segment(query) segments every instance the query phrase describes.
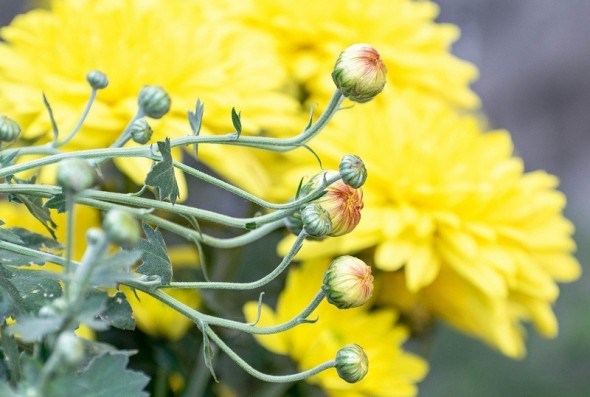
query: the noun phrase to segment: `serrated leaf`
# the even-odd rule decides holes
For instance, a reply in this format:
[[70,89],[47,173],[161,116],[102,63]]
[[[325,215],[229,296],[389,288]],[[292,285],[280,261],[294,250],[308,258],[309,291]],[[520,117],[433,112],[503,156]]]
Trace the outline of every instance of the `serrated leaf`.
[[135,318],[134,320],[132,309],[126,298],[125,294],[121,292],[117,292],[114,296],[107,298],[106,304],[106,308],[99,316],[102,320],[107,322],[112,326],[124,330],[135,330]]
[[[19,236],[13,232],[8,229],[2,228],[0,228],[0,240],[22,245],[23,243]],[[4,221],[0,220],[0,226],[4,225]]]
[[16,269],[14,274],[11,280],[13,284],[17,289],[22,299],[23,309],[28,312],[33,313],[37,313],[39,309],[49,303],[62,294],[62,288],[60,284],[57,280],[48,277],[46,272],[28,269]]
[[[49,250],[57,250],[61,249],[61,245],[56,241],[48,237],[20,228],[7,228],[6,230],[18,237],[22,241],[18,245],[31,249],[38,250],[46,249]],[[46,262],[41,258],[35,255],[30,255],[16,252],[5,247],[0,249],[0,265],[19,266],[34,264],[42,265]]]
[[241,112],[239,113],[236,112],[235,107],[232,107],[231,115],[232,123],[236,132],[238,136],[238,138],[242,131],[241,115]]
[[16,317],[16,323],[8,328],[9,333],[13,335],[18,335],[22,341],[28,343],[42,340],[47,335],[57,332],[60,328],[64,320],[61,316],[45,317],[39,317],[27,315]]
[[43,95],[43,101],[48,113],[52,125],[53,137],[53,142],[56,142],[58,138],[59,132],[56,121],[55,120],[52,109],[49,103],[45,94],[43,92],[42,97]]
[[106,310],[108,295],[106,292],[94,288],[90,290],[86,297],[84,298],[76,318],[79,323],[82,323],[95,330],[104,330],[108,328],[109,324],[101,319],[100,315]]
[[129,359],[127,355],[106,353],[93,359],[85,369],[80,373],[76,373],[71,371],[64,374],[53,381],[49,384],[47,397],[79,396],[90,397],[110,397],[114,396],[137,397],[148,397],[147,392],[143,391],[150,380],[145,374],[127,369]]
[[127,281],[136,277],[131,271],[131,267],[141,259],[143,253],[139,250],[134,250],[130,251],[122,250],[101,259],[95,264],[95,269],[92,275],[92,285],[96,286],[114,288],[118,284],[122,282]]
[[138,267],[137,272],[149,276],[154,275],[159,276],[163,285],[169,284],[172,278],[172,268],[171,263],[163,237],[157,228],[153,230],[148,224],[143,224],[143,227],[146,239],[141,239],[138,245],[138,249],[142,251],[142,255],[143,263]]
[[171,203],[174,204],[179,196],[179,191],[174,172],[173,160],[171,154],[170,141],[168,137],[164,142],[157,142],[160,153],[162,156],[162,160],[156,163],[152,168],[146,177],[145,184],[154,187],[158,190],[158,199],[161,200],[168,198]]
[[46,201],[43,206],[46,208],[50,209],[54,209],[58,211],[58,213],[64,213],[66,210],[66,202],[65,197],[64,195],[60,193],[55,195]]

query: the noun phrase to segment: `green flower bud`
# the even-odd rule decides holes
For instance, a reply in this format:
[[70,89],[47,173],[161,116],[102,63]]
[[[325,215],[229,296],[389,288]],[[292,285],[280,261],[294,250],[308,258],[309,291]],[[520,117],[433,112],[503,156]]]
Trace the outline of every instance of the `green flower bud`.
[[133,248],[139,242],[141,230],[138,222],[129,212],[117,209],[111,209],[104,218],[102,225],[108,239],[113,243],[125,248]]
[[149,85],[143,87],[138,96],[138,104],[140,108],[146,116],[156,119],[163,117],[170,109],[171,103],[171,99],[167,92],[162,87]]
[[330,303],[341,309],[345,309],[358,307],[366,303],[371,296],[373,291],[373,278],[370,266],[366,265],[362,260],[351,256],[340,256],[331,262],[325,274],[322,287],[328,301]]
[[129,131],[134,142],[141,144],[145,144],[150,140],[153,133],[152,129],[148,123],[143,117],[133,122],[131,126]]
[[303,227],[307,234],[316,238],[320,238],[329,235],[332,230],[332,224],[329,213],[319,204],[308,204],[301,211],[301,216]]
[[339,171],[342,177],[343,182],[353,188],[357,189],[361,187],[365,182],[367,178],[367,173],[366,168],[362,160],[358,156],[350,154],[346,154],[342,159],[339,165]]
[[377,51],[371,46],[367,44],[354,44],[345,49],[339,56],[332,73],[332,77],[334,82],[343,95],[353,101],[361,103],[368,102],[382,91],[386,81],[386,68]]
[[71,365],[75,365],[80,363],[84,358],[85,354],[84,349],[84,344],[82,340],[73,333],[67,332],[62,332],[59,336],[56,342],[55,350],[63,359],[67,363]]
[[285,220],[285,225],[289,231],[296,235],[300,234],[300,233],[303,229],[303,222],[301,216],[301,211],[299,210],[286,217]]
[[4,141],[9,142],[15,141],[18,137],[21,131],[20,127],[15,121],[8,117],[0,114],[0,142]]
[[[326,193],[319,198],[312,201],[308,204],[319,204],[329,215],[332,224],[332,228],[328,235],[333,237],[343,235],[352,231],[360,221],[361,215],[361,211],[364,205],[362,199],[362,190],[353,188],[342,181],[338,180],[326,188]],[[336,174],[336,171],[325,171],[314,176],[301,188],[301,193],[305,195],[321,186],[324,180]]]
[[103,231],[98,228],[94,227],[92,227],[87,230],[86,235],[86,241],[87,241],[89,245],[95,245],[101,241],[104,235]]
[[355,383],[361,380],[368,372],[368,359],[366,354],[360,346],[356,344],[349,344],[338,350],[335,361],[335,367],[339,376],[348,383]]
[[96,171],[86,160],[78,158],[69,158],[59,162],[57,168],[57,177],[56,175],[57,184],[61,186],[66,190],[74,192],[79,192],[92,187],[97,184],[98,177]]
[[98,90],[103,89],[107,87],[109,82],[107,77],[103,72],[96,70],[88,73],[86,77],[87,81],[92,88],[96,90]]

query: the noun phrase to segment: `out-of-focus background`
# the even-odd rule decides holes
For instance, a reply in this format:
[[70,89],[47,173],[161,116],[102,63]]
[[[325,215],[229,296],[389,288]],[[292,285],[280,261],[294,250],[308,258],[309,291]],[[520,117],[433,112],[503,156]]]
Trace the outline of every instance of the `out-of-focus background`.
[[[480,96],[491,127],[509,129],[512,134],[517,154],[523,157],[527,170],[544,169],[561,177],[561,189],[568,197],[567,215],[577,226],[578,257],[584,266],[590,258],[590,153],[590,35],[590,0],[438,0],[442,10],[438,21],[453,23],[461,27],[462,36],[453,49],[457,55],[476,64],[482,73],[474,88]],[[575,283],[563,286],[556,310],[560,325],[560,336],[554,340],[543,340],[532,331],[527,344],[529,352],[524,360],[514,361],[501,355],[481,344],[444,327],[437,333],[428,359],[432,369],[420,388],[420,395],[438,397],[487,396],[585,397],[590,395],[590,275],[586,270],[581,279]],[[0,26],[7,24],[15,14],[22,11],[27,3],[16,0],[0,0]]]

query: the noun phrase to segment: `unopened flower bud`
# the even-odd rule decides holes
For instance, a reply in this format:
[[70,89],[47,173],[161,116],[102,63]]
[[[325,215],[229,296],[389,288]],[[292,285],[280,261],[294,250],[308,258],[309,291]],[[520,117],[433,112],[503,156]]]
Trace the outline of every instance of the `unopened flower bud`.
[[131,126],[129,131],[134,142],[141,144],[145,144],[150,140],[153,133],[152,129],[148,123],[143,117],[133,122]]
[[57,168],[57,177],[56,175],[57,184],[61,186],[66,190],[74,192],[79,192],[92,187],[97,183],[98,177],[96,171],[86,160],[78,158],[69,158],[59,162]]
[[138,96],[138,104],[140,108],[146,116],[156,119],[163,117],[169,111],[171,104],[171,99],[167,92],[162,87],[149,85],[143,87]]
[[329,214],[320,204],[313,204],[306,205],[301,211],[301,216],[303,227],[307,234],[316,238],[320,238],[329,235],[332,230],[332,222]]
[[373,278],[370,266],[366,265],[362,260],[351,256],[340,256],[331,262],[325,274],[322,287],[328,301],[330,303],[341,309],[345,309],[357,307],[366,303],[372,295],[373,289]]
[[[362,190],[353,188],[342,181],[338,180],[326,188],[326,193],[319,198],[312,201],[308,204],[319,204],[329,215],[332,226],[332,230],[328,235],[333,237],[343,235],[352,231],[360,221],[363,206],[362,195]],[[301,194],[307,194],[320,186],[324,180],[336,174],[336,171],[326,171],[312,177],[309,182],[304,185],[301,190]]]
[[104,218],[102,225],[108,239],[113,243],[125,248],[133,248],[139,241],[141,231],[138,221],[128,212],[116,209],[111,209]]
[[371,46],[367,44],[354,44],[345,49],[339,56],[332,73],[332,77],[334,82],[343,95],[353,101],[363,103],[371,100],[382,91],[386,81],[386,68],[377,51]]
[[20,127],[15,121],[8,117],[0,114],[0,142],[4,141],[9,142],[15,141],[18,137],[21,131]]
[[56,344],[55,351],[59,353],[66,363],[73,365],[80,363],[84,357],[84,344],[82,340],[74,334],[69,332],[64,332],[57,338]]
[[342,159],[339,165],[339,171],[342,177],[343,182],[353,188],[357,189],[361,187],[365,182],[367,178],[367,173],[366,168],[362,160],[358,156],[350,154],[346,154]]
[[368,372],[368,359],[366,354],[360,346],[356,344],[349,344],[338,350],[335,361],[335,367],[339,376],[348,383],[355,383],[361,380]]
[[103,72],[96,70],[89,72],[86,77],[87,81],[92,88],[96,90],[103,89],[107,87],[109,82],[107,77]]
[[104,235],[103,231],[96,227],[90,227],[86,232],[86,241],[87,241],[89,245],[95,245],[99,243],[104,236]]
[[296,235],[300,234],[300,233],[303,229],[303,222],[301,216],[301,211],[299,210],[286,217],[285,220],[285,225],[290,232]]

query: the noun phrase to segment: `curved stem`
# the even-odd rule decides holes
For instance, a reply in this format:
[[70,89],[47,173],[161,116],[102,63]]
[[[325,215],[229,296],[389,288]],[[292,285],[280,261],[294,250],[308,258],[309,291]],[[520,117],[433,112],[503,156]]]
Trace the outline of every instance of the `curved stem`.
[[74,127],[70,133],[60,142],[54,142],[51,146],[55,148],[58,148],[68,143],[75,135],[79,131],[83,124],[89,112],[96,97],[97,93],[97,89],[92,88],[91,94],[84,110],[78,122]]
[[244,360],[236,353],[211,329],[209,325],[205,325],[203,332],[205,332],[218,346],[222,350],[243,369],[251,375],[264,381],[280,383],[287,382],[292,382],[306,379],[327,369],[335,367],[335,361],[332,360],[319,365],[311,369],[294,374],[286,375],[271,375],[260,372],[254,368]]

